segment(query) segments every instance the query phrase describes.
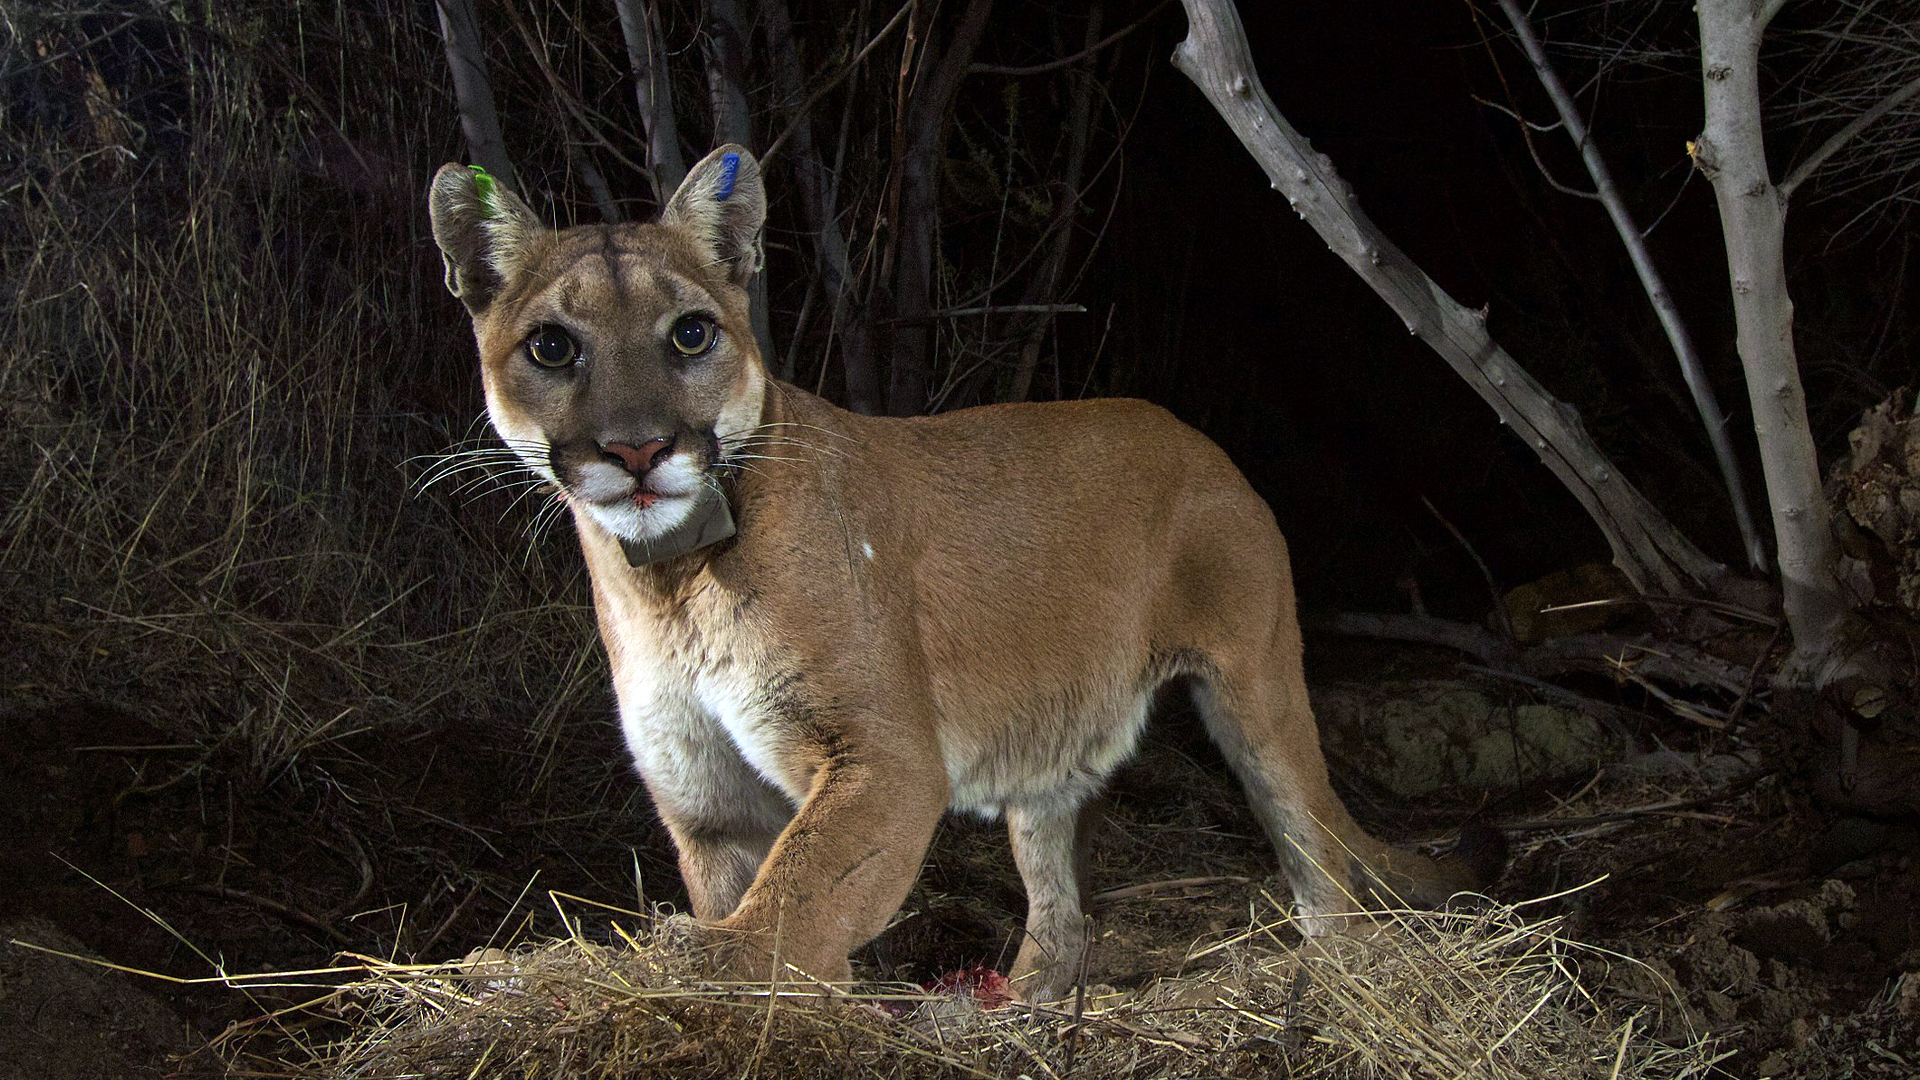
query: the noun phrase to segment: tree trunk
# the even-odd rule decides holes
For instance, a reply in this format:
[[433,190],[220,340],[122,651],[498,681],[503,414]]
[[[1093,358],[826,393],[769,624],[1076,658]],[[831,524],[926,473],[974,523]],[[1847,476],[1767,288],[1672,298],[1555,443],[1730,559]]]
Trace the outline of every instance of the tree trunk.
[[1762,11],[1755,0],[1699,0],[1706,127],[1693,149],[1695,161],[1712,184],[1721,217],[1730,274],[1739,353],[1744,368],[1776,536],[1784,609],[1794,648],[1782,675],[1790,684],[1813,685],[1845,656],[1849,609],[1836,577],[1837,551],[1830,528],[1799,376],[1792,332],[1793,310],[1784,271],[1785,206],[1770,178],[1762,137],[1758,50],[1775,2]]
[[686,163],[680,147],[665,54],[656,5],[650,0],[616,0],[616,6],[635,84],[637,102],[646,141],[646,161],[656,205],[663,206],[686,175]]
[[1432,346],[1533,450],[1581,503],[1608,540],[1615,563],[1641,591],[1674,595],[1722,594],[1733,600],[1740,579],[1702,553],[1621,476],[1590,439],[1573,408],[1553,398],[1488,336],[1484,314],[1468,310],[1444,292],[1362,213],[1351,191],[1334,169],[1279,113],[1257,78],[1241,24],[1230,0],[1183,0],[1189,19],[1189,35],[1175,50],[1173,63],[1199,86],[1294,209],[1399,315],[1410,332]]
[[[754,145],[745,90],[748,30],[736,0],[708,0],[705,11],[707,68],[715,144],[736,143],[750,148]],[[748,283],[751,321],[762,357],[770,362],[774,356],[767,288],[763,269]]]
[[892,294],[896,323],[894,333],[887,407],[892,415],[913,415],[926,410],[931,382],[935,327],[933,296],[934,272],[937,256],[939,183],[953,101],[985,29],[994,0],[970,0],[933,70],[922,71],[907,108],[904,150],[900,168],[898,211],[892,223],[897,239]]
[[[1086,58],[1074,73],[1068,113],[1068,149],[1066,165],[1055,185],[1058,202],[1049,225],[1049,251],[1026,293],[1023,305],[1040,305],[1054,302],[1061,274],[1072,245],[1091,124],[1091,102],[1098,56],[1093,47],[1100,41],[1105,6],[1096,0],[1090,4],[1085,37]],[[1054,316],[1035,316],[1023,336],[1022,346],[1005,400],[1024,401],[1031,395],[1031,386],[1039,355]]]
[[482,167],[498,181],[516,192],[520,190],[506,149],[492,97],[485,56],[471,0],[435,0],[463,129],[472,162]]
[[1757,528],[1742,473],[1728,431],[1728,421],[1718,403],[1683,319],[1667,288],[1641,232],[1614,183],[1610,171],[1572,99],[1563,86],[1531,24],[1515,0],[1497,0],[1520,40],[1524,51],[1560,117],[1563,128],[1576,145],[1595,184],[1597,198],[1606,209],[1675,354],[1714,453],[1752,571],[1764,574],[1768,568],[1766,553]]
[[831,300],[831,324],[840,338],[849,408],[868,415],[879,411],[880,403],[868,316],[856,309],[847,239],[841,229],[828,171],[815,144],[811,119],[804,109],[806,103],[799,62],[795,54],[787,0],[759,0],[773,65],[776,94],[789,126],[787,159],[806,228],[812,236],[818,285]]

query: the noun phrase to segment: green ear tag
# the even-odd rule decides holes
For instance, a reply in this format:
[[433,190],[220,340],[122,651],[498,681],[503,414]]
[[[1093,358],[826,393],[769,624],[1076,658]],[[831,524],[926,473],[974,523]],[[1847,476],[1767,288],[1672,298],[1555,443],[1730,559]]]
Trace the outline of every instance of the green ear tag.
[[494,213],[494,195],[496,188],[496,181],[482,166],[470,164],[469,168],[474,175],[475,186],[477,195],[491,217]]

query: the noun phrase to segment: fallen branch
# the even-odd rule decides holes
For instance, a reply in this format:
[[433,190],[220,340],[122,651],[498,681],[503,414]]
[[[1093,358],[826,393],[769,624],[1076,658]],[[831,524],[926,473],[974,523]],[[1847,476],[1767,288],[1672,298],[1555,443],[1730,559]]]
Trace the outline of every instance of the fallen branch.
[[1702,796],[1670,800],[1582,817],[1534,820],[1517,822],[1502,822],[1499,827],[1506,833],[1552,831],[1565,828],[1576,828],[1622,821],[1640,817],[1695,810],[1742,794],[1766,777],[1773,774],[1774,770],[1763,768],[1753,770],[1731,781],[1721,788]]
[[1248,884],[1253,879],[1243,876],[1227,875],[1178,878],[1147,882],[1105,890],[1090,897],[1091,901],[1096,903],[1135,898],[1169,890],[1236,884]]
[[1464,653],[1491,667],[1510,669],[1519,657],[1518,647],[1483,626],[1423,615],[1340,612],[1316,622],[1318,627],[1345,636],[1433,645]]
[[248,905],[285,920],[321,933],[334,943],[344,948],[352,948],[355,943],[353,939],[326,920],[281,902],[247,891],[212,885],[184,883],[169,887],[176,890]]
[[1471,656],[1493,671],[1541,679],[1574,671],[1599,672],[1623,681],[1636,677],[1675,686],[1710,687],[1738,696],[1749,688],[1750,669],[1728,662],[1692,644],[1644,635],[1631,636],[1601,633],[1554,638],[1520,649],[1480,625],[1427,616],[1342,612],[1311,625],[1347,636],[1442,646]]

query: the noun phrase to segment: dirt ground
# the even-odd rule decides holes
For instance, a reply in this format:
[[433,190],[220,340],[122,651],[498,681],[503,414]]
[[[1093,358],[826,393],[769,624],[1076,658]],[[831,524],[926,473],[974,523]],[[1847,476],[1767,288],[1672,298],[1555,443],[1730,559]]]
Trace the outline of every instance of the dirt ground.
[[[0,937],[102,958],[123,968],[180,979],[321,967],[341,951],[426,962],[563,932],[550,892],[622,906],[684,901],[670,854],[608,721],[575,724],[561,745],[531,746],[523,733],[445,726],[427,733],[354,736],[259,782],[236,756],[176,745],[119,709],[78,702],[3,718],[16,750],[0,762]],[[1920,830],[1912,821],[1830,820],[1813,808],[1790,773],[1590,775],[1544,779],[1525,788],[1392,805],[1358,780],[1343,790],[1358,817],[1402,843],[1440,837],[1474,811],[1509,829],[1515,858],[1495,893],[1508,902],[1559,893],[1536,912],[1566,916],[1569,936],[1644,962],[1598,965],[1585,981],[1622,1002],[1645,1001],[1676,1038],[1707,1030],[1723,1039],[1727,1077],[1920,1077]],[[1187,969],[1194,948],[1235,932],[1276,885],[1274,860],[1219,758],[1177,706],[1159,720],[1142,754],[1113,784],[1094,843],[1095,980],[1126,989]],[[0,951],[0,1078],[219,1076],[218,1054],[193,1051],[224,1032],[250,1032],[307,993],[133,976],[10,944]],[[861,975],[919,983],[974,964],[1006,965],[1024,902],[1000,826],[950,818],[897,925],[859,956]],[[1734,746],[1649,717],[1637,741],[1712,757]],[[1353,658],[1318,658],[1317,670],[1351,668]],[[1432,669],[1429,656],[1388,663]]]

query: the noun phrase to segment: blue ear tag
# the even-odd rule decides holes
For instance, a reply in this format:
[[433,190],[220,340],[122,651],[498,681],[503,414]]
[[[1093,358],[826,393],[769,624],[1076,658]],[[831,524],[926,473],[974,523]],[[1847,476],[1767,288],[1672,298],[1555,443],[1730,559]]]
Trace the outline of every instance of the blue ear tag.
[[736,153],[727,153],[722,160],[722,171],[716,197],[718,201],[723,201],[729,198],[734,189],[741,156]]

